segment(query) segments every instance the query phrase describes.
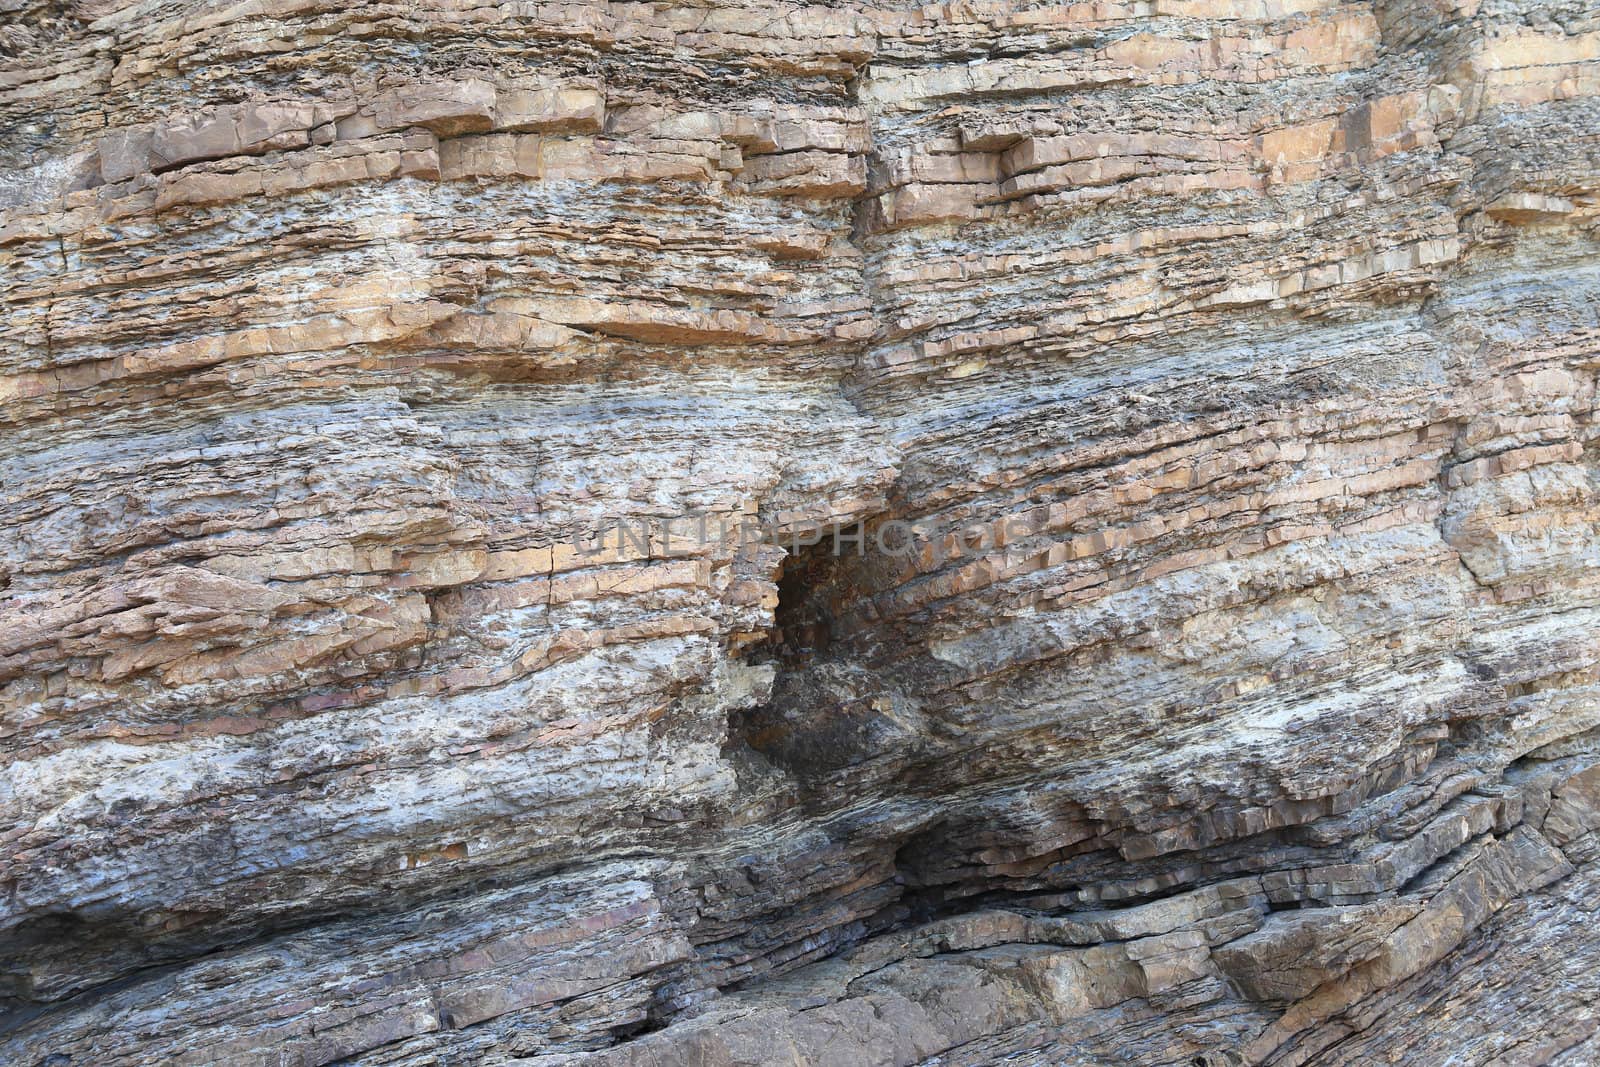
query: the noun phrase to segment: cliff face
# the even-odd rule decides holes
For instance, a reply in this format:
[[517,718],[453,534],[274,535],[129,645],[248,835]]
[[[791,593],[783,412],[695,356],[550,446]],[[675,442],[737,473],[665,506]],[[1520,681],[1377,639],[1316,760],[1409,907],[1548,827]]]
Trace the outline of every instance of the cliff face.
[[0,1061],[18,1064],[1152,1064],[1599,1064],[1600,589],[1595,387],[1600,358],[1600,17],[1591,4],[1516,0],[1096,0],[1080,3],[353,3],[341,0],[7,2],[0,32],[1,547],[0,1005]]

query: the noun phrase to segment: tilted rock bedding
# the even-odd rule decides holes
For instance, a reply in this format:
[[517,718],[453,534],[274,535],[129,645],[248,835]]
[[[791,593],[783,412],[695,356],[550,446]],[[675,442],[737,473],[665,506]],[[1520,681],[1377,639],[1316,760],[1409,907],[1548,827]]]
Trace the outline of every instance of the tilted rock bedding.
[[30,1067],[134,1064],[672,1066],[791,1064],[1284,1065],[1600,1064],[1600,423],[1600,10],[1564,0],[978,0],[944,3],[250,0],[8,0],[0,6],[0,598],[0,739],[0,1061]]

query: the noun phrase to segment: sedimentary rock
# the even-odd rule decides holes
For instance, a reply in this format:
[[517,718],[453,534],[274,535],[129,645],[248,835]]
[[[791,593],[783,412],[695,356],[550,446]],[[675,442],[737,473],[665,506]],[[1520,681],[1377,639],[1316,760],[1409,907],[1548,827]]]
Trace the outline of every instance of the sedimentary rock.
[[321,0],[10,0],[0,25],[1,526],[0,1059],[13,1064],[1136,1064],[1599,1063],[1600,592],[1595,389],[1600,359],[1600,14],[1581,5],[1443,0],[1159,0],[1155,3],[334,3]]

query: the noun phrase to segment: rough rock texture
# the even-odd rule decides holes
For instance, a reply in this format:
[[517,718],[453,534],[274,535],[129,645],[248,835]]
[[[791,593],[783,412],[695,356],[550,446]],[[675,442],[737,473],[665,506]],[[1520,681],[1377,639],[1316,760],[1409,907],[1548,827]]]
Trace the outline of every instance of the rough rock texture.
[[[1569,0],[977,0],[936,4],[410,0],[0,0],[0,529],[0,740],[0,1060],[8,1064],[615,1064],[1600,1064],[1600,422],[1600,11]],[[893,529],[910,552],[870,544]]]

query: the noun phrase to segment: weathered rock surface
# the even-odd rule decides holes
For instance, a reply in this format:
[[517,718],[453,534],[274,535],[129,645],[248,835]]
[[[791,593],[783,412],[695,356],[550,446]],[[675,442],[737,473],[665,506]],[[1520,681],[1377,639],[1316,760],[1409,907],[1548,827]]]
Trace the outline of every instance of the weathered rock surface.
[[942,4],[6,0],[0,7],[0,529],[0,743],[0,1062],[22,1064],[533,1064],[1600,1064],[1600,421],[1600,11],[1532,0],[988,0]]

